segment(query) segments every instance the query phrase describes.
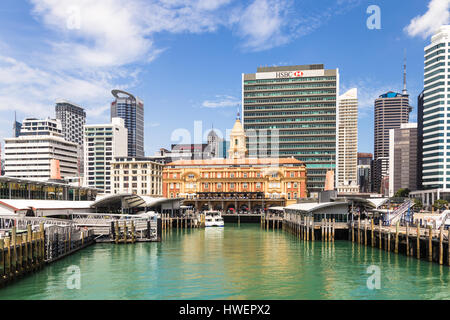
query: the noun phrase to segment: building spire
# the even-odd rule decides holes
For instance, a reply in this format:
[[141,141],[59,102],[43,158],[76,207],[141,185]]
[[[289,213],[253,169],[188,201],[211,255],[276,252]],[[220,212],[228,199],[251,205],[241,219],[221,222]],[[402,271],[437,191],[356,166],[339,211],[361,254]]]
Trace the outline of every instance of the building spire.
[[236,120],[241,120],[239,108],[237,111],[237,116]]
[[407,87],[407,83],[406,74],[407,76],[406,69],[407,58],[406,53],[406,48],[404,51],[404,58],[403,75],[403,95],[408,95]]

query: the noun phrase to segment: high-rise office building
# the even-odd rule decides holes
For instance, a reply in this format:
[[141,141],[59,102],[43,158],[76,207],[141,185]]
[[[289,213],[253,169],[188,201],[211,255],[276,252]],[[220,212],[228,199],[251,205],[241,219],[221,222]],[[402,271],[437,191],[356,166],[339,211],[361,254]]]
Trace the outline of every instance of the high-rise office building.
[[380,192],[382,178],[388,177],[389,163],[389,130],[397,128],[400,128],[401,124],[409,122],[409,114],[412,109],[409,104],[409,96],[405,88],[403,93],[388,92],[380,96],[375,100],[374,117],[374,141],[374,174],[373,178],[374,192]]
[[128,132],[128,157],[144,157],[144,104],[142,100],[127,92],[119,90],[112,90],[112,93],[116,100],[111,105],[111,119],[117,117],[123,119]]
[[336,169],[336,185],[338,192],[355,193],[359,193],[357,170],[358,126],[358,105],[357,90],[355,87],[339,97],[337,113],[337,126]]
[[242,81],[243,95],[242,99],[244,128],[248,137],[248,148],[250,157],[294,157],[306,164],[308,172],[307,188],[312,197],[324,189],[327,170],[335,170],[336,146],[336,106],[339,88],[339,73],[338,69],[325,70],[323,64],[310,65],[289,66],[277,67],[259,67],[256,73],[242,75]]
[[77,143],[69,142],[63,138],[61,122],[56,119],[42,119],[29,118],[24,120],[19,137],[15,138],[5,138],[5,175],[20,178],[29,178],[41,180],[47,180],[51,178],[52,174],[52,163],[55,164],[56,159],[59,163],[60,173],[62,178],[77,177]]
[[101,189],[106,193],[112,193],[111,182],[111,164],[115,157],[127,157],[127,130],[124,125],[124,120],[121,118],[112,118],[111,124],[85,125],[84,147],[85,161],[85,177],[84,184],[89,187]]
[[423,160],[423,129],[424,107],[424,95],[423,91],[418,97],[417,112],[417,122],[418,120],[417,127],[417,190],[422,190],[423,188],[422,182]]
[[400,189],[408,189],[411,191],[417,190],[417,123],[408,123],[406,124],[402,124],[400,128],[392,129],[390,130],[389,163],[389,196],[393,197],[396,192]]
[[450,87],[450,74],[449,70],[450,62],[449,52],[450,44],[450,25],[442,27],[431,39],[431,44],[425,47],[425,56],[423,110],[423,162],[422,183],[424,189],[431,189],[450,188],[450,170],[447,170],[450,164],[450,158],[447,153],[448,139],[450,135],[450,127],[447,126],[450,121],[450,115],[447,110],[450,106],[449,97]]
[[73,142],[78,145],[78,163],[79,173],[81,177],[83,175],[84,167],[84,149],[83,128],[86,123],[86,113],[83,108],[75,104],[65,100],[57,100],[55,107],[56,118],[61,121],[62,129],[62,133],[66,141]]
[[373,155],[370,153],[358,153],[358,163],[357,167],[358,173],[358,181],[359,189],[361,193],[368,193],[372,192],[372,177]]

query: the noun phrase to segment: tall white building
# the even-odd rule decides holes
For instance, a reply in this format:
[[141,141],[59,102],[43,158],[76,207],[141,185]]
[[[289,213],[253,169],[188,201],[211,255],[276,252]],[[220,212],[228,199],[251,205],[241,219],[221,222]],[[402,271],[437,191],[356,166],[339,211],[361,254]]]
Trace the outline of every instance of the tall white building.
[[357,89],[353,88],[339,97],[337,112],[337,119],[336,162],[336,184],[338,192],[355,193],[359,192],[357,168],[358,127],[358,106]]
[[58,160],[60,165],[60,172],[62,178],[76,177],[78,173],[77,166],[77,144],[65,140],[62,135],[62,126],[59,120],[50,118],[42,120],[33,118],[24,119],[19,137],[5,139],[5,175],[13,177],[46,180],[50,179],[51,175],[51,166],[52,160]]
[[423,118],[423,189],[450,189],[450,158],[448,155],[448,138],[450,135],[450,114],[447,109],[450,107],[450,58],[450,25],[441,27],[437,33],[431,39],[431,44],[425,47],[424,91]]
[[84,150],[85,157],[84,166],[85,179],[84,182],[85,186],[101,189],[106,193],[111,193],[111,163],[115,157],[127,156],[128,145],[127,143],[128,139],[127,130],[124,125],[124,120],[120,118],[112,118],[111,124],[85,125]]

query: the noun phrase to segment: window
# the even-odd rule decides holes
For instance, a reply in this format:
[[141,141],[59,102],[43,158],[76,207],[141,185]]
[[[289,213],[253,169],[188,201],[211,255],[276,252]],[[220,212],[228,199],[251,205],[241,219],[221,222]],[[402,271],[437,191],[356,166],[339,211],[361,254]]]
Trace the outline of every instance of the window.
[[204,183],[204,188],[207,189],[209,188],[209,183]]
[[249,177],[248,176],[247,172],[246,174],[245,172],[243,176],[245,177],[243,178],[245,178]]
[[233,183],[230,184],[230,189],[234,189],[235,188],[235,184]]
[[208,173],[204,173],[204,177],[207,178],[209,178],[209,174]]
[[222,183],[218,183],[217,186],[218,189],[221,189],[222,187]]
[[237,147],[238,143],[238,139],[235,139],[235,144]]
[[294,199],[297,199],[297,193],[294,193]]
[[174,189],[174,184],[172,182],[170,185],[170,189]]
[[256,188],[259,188],[257,189],[261,188],[261,183],[259,182],[256,183]]
[[298,183],[295,182],[294,184],[294,188],[298,188]]
[[287,184],[287,188],[290,189],[291,187],[291,182],[288,182]]
[[217,178],[221,178],[222,176],[222,174],[221,173],[217,173]]
[[292,178],[295,176],[294,172],[291,172],[290,174],[290,178],[291,176]]
[[248,188],[248,184],[247,183],[243,183],[243,188],[246,189]]
[[288,193],[288,199],[291,199],[291,193]]
[[230,176],[232,178],[236,177],[235,176],[234,173],[231,173]]
[[188,179],[194,179],[194,174],[189,174],[188,177]]
[[173,175],[174,180],[175,179],[177,178],[177,174],[175,172]]

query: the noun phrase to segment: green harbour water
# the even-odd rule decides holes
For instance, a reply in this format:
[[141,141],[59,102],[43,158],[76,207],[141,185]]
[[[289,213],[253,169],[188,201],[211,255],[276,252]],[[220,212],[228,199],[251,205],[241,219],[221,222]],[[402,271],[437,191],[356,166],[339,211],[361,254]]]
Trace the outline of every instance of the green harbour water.
[[[71,256],[58,261],[31,275],[25,277],[0,290],[0,299],[153,299],[274,299],[278,300],[311,299],[450,299],[450,267],[385,252],[374,248],[359,246],[348,241],[338,241],[334,243],[305,242],[280,230],[261,231],[259,224],[227,224],[225,228],[200,230],[173,230],[165,235],[162,243],[139,243],[132,245],[95,244]],[[367,268],[372,265],[379,267],[381,276],[381,289],[370,290],[366,284],[368,277]],[[69,266],[78,266],[80,271],[81,289],[67,289],[67,283],[70,276],[68,272]]]

